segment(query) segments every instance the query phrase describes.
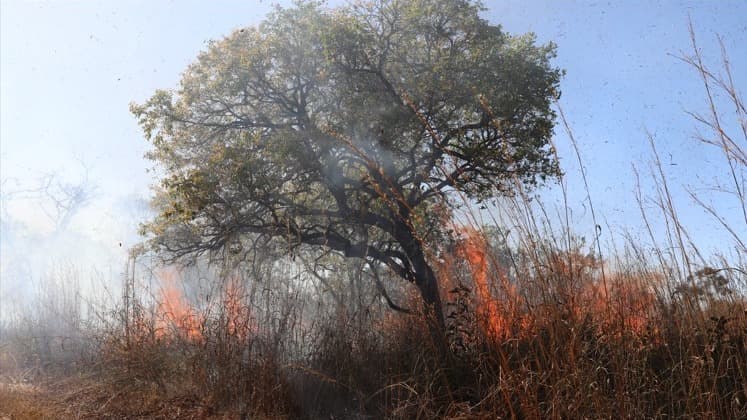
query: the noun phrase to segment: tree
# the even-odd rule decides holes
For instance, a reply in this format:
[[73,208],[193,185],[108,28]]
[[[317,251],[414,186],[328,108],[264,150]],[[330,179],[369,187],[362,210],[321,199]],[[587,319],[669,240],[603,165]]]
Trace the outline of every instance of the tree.
[[439,329],[444,323],[431,245],[448,232],[442,220],[434,216],[436,208],[449,208],[464,200],[486,200],[512,191],[518,181],[530,187],[559,173],[550,145],[555,116],[550,104],[559,94],[560,71],[549,64],[555,53],[554,45],[536,46],[533,35],[511,36],[479,17],[482,5],[469,0],[378,0],[330,10],[315,2],[301,2],[288,9],[277,8],[260,26],[242,29],[210,45],[185,72],[177,91],[159,91],[144,104],[131,106],[153,148],[148,155],[165,174],[153,200],[160,214],[143,227],[155,248],[174,258],[234,247],[249,236],[282,243],[289,251],[333,252],[367,261],[372,268],[384,266],[417,286]]

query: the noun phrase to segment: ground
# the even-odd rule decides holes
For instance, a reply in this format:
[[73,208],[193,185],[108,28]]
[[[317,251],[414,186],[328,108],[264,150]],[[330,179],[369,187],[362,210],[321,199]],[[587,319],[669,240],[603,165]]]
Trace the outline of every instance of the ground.
[[152,393],[125,388],[115,392],[109,387],[88,378],[78,377],[74,378],[40,380],[33,384],[12,381],[5,378],[0,383],[0,420],[65,419],[157,419],[161,420],[182,419],[238,419],[239,415],[228,413],[209,413],[198,402],[184,398],[161,400],[154,398]]

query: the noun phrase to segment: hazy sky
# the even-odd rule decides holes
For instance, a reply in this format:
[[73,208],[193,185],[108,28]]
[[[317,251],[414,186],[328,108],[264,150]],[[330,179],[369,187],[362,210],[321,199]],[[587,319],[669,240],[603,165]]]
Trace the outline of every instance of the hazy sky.
[[[52,173],[72,184],[80,180],[88,167],[89,181],[96,186],[94,198],[70,225],[76,233],[116,252],[135,241],[136,216],[143,213],[136,200],[148,197],[148,185],[155,182],[142,156],[148,146],[128,109],[129,102],[144,102],[156,89],[176,87],[182,72],[209,40],[219,38],[239,27],[258,23],[275,2],[263,1],[37,1],[1,0],[1,23],[0,177],[5,195],[38,186],[41,176]],[[684,111],[705,111],[702,87],[696,74],[673,56],[690,50],[687,23],[690,15],[706,55],[718,64],[717,32],[724,38],[741,91],[746,93],[747,46],[747,1],[486,1],[486,18],[513,33],[535,32],[540,42],[554,41],[558,46],[557,64],[568,72],[562,83],[562,104],[579,141],[597,208],[615,228],[639,229],[640,223],[634,200],[631,163],[642,166],[644,172],[649,153],[645,130],[654,134],[674,185],[704,185],[724,170],[716,163],[717,151],[699,146],[691,139],[695,127]],[[7,201],[7,215],[33,232],[49,232],[52,224],[37,202],[17,194]],[[571,205],[581,214],[584,196],[575,161],[562,130],[558,129],[557,141],[571,190]],[[709,248],[720,242],[701,210],[683,208],[684,222],[697,225],[696,234]],[[736,219],[736,204],[725,202],[722,211]],[[676,197],[686,206],[690,201],[679,188]],[[579,229],[586,234],[591,231],[587,224]]]

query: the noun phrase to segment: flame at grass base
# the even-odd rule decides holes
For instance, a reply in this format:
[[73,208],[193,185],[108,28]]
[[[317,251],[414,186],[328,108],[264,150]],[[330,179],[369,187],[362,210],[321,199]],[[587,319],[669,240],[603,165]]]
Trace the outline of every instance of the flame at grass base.
[[181,290],[178,285],[178,274],[174,269],[168,268],[164,268],[157,271],[157,277],[161,280],[160,299],[157,309],[156,330],[158,338],[163,338],[174,336],[185,338],[191,341],[202,341],[203,337],[202,328],[203,320],[186,300]]
[[174,339],[183,339],[191,342],[200,343],[205,342],[208,336],[215,336],[219,335],[223,338],[229,337],[240,340],[245,340],[259,331],[258,327],[249,307],[244,300],[246,296],[245,289],[237,277],[231,277],[221,289],[218,300],[206,299],[206,308],[200,310],[192,305],[182,292],[179,282],[179,275],[177,271],[171,268],[165,268],[158,271],[157,276],[161,281],[160,299],[156,309],[155,331],[158,338],[167,340]]
[[511,327],[511,320],[507,318],[514,314],[512,299],[515,293],[514,288],[510,286],[506,277],[497,271],[497,267],[493,271],[499,274],[506,300],[501,301],[494,297],[491,291],[489,281],[489,263],[488,256],[489,248],[485,236],[479,231],[470,227],[461,230],[465,238],[459,245],[457,252],[466,258],[471,270],[476,292],[476,314],[480,327],[484,329],[490,339],[496,340],[504,338],[509,335]]
[[[619,337],[630,336],[655,340],[659,333],[654,310],[657,300],[652,287],[661,280],[650,274],[608,273],[602,276],[600,260],[574,251],[555,251],[544,257],[543,261],[529,260],[520,264],[513,280],[509,280],[507,269],[500,265],[484,233],[472,227],[454,227],[461,239],[450,252],[444,252],[439,269],[442,291],[463,286],[471,292],[471,310],[479,330],[489,341],[500,342],[510,338],[532,337],[542,329],[552,328],[552,320],[563,319],[569,326],[585,324],[600,334]],[[463,273],[457,273],[460,267],[468,268],[470,276],[466,284]],[[447,303],[456,306],[454,301],[449,301],[454,294],[445,293]]]

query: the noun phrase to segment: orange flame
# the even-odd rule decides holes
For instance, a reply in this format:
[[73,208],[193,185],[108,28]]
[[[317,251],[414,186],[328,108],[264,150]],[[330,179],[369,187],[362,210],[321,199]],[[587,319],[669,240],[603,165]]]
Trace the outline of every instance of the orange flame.
[[466,259],[470,266],[477,293],[478,319],[490,338],[497,339],[506,336],[510,328],[510,321],[504,315],[501,303],[492,294],[488,283],[489,279],[488,265],[489,267],[487,242],[482,234],[473,228],[463,228],[463,232],[466,238],[460,245],[459,251]]
[[474,295],[474,310],[479,326],[491,340],[499,341],[511,336],[531,336],[548,318],[556,309],[561,309],[575,321],[592,320],[599,331],[619,337],[629,334],[656,340],[658,335],[655,320],[651,318],[651,311],[656,301],[655,296],[646,285],[652,282],[632,275],[606,272],[606,280],[601,278],[601,262],[593,257],[576,252],[560,253],[550,258],[547,265],[539,268],[549,270],[547,278],[555,288],[550,293],[560,298],[557,302],[534,302],[531,311],[520,309],[521,295],[501,267],[492,259],[489,243],[482,232],[472,227],[461,226],[454,229],[463,237],[453,253],[445,253],[441,267],[443,287],[456,287],[448,273],[456,267],[454,257],[461,258],[468,264],[472,276]]
[[215,316],[208,319],[205,313],[200,314],[198,310],[192,306],[184,296],[178,284],[178,273],[172,269],[162,269],[157,273],[161,281],[160,300],[157,308],[156,331],[157,337],[170,339],[180,337],[195,342],[204,342],[206,338],[205,323],[211,322],[210,328],[219,327],[213,331],[243,340],[254,334],[259,330],[249,308],[245,303],[244,299],[246,295],[244,287],[236,277],[232,277],[223,289],[218,302],[222,306]]
[[483,232],[470,226],[455,226],[454,230],[459,233],[462,239],[452,253],[445,253],[442,257],[442,263],[440,267],[443,287],[456,287],[448,273],[456,267],[454,258],[460,258],[464,260],[469,268],[475,293],[473,303],[474,312],[478,322],[478,327],[492,340],[497,341],[505,338],[514,332],[528,332],[531,328],[530,320],[519,313],[517,302],[518,297],[514,286],[510,282],[503,268],[492,258],[490,246]]
[[161,299],[158,308],[157,333],[159,337],[163,337],[170,333],[175,333],[183,336],[192,341],[202,341],[203,336],[200,327],[202,323],[200,318],[193,309],[186,301],[181,291],[177,285],[177,273],[172,269],[161,269],[157,277],[161,279]]

